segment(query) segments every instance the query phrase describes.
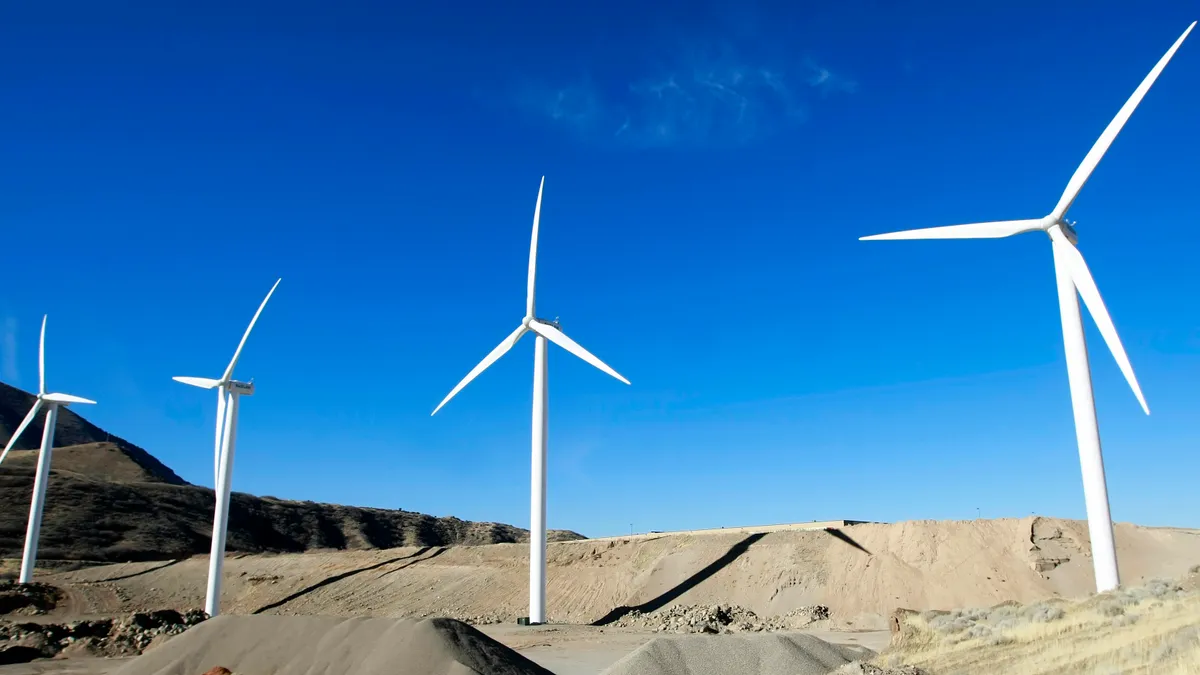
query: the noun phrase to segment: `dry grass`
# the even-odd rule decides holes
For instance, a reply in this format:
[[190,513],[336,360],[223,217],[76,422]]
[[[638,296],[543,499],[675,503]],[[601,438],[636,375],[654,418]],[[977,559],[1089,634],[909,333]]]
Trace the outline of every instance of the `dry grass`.
[[1059,600],[1028,605],[1004,604],[993,607],[917,614],[907,618],[899,643],[876,659],[877,665],[912,664],[926,669],[933,675],[1001,673],[1029,675],[1122,674],[1183,675],[1200,671],[1200,594],[1173,582],[1155,580],[1143,586],[1128,588],[1073,601]]

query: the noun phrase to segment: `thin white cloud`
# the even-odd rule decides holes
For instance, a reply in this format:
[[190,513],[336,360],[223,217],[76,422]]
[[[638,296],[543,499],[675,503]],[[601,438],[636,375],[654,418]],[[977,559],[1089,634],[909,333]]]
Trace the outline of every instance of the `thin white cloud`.
[[3,346],[3,355],[0,359],[0,373],[5,381],[15,386],[19,383],[20,377],[18,368],[17,345],[18,322],[16,318],[9,316],[4,319],[2,340]]
[[829,69],[819,66],[810,59],[804,63],[809,72],[808,83],[825,94],[841,92],[846,93],[854,93],[857,89],[857,82],[832,72]]
[[727,45],[707,53],[695,50],[679,55],[667,65],[623,77],[609,78],[607,87],[590,78],[553,86],[542,83],[527,84],[517,90],[513,100],[523,109],[588,141],[632,147],[694,147],[737,146],[760,140],[806,121],[812,100],[834,94],[850,94],[857,90],[856,82],[808,59],[789,69],[775,64],[755,62]]

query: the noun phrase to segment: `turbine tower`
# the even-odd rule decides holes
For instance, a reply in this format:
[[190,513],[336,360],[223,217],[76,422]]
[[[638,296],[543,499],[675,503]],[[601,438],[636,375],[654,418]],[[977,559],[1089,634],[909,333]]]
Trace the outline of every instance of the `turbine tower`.
[[629,381],[563,333],[557,321],[548,321],[536,317],[535,308],[536,262],[539,223],[544,175],[540,184],[534,215],[528,270],[526,312],[519,326],[463,378],[432,412],[431,417],[471,381],[513,347],[526,332],[536,333],[533,383],[530,552],[529,625],[545,624],[546,556],[546,469],[548,396],[547,359],[547,340],[554,343],[602,371],[628,385]]
[[1080,458],[1097,591],[1102,592],[1117,588],[1120,583],[1085,337],[1077,295],[1081,297],[1144,412],[1148,415],[1149,410],[1119,337],[1086,263],[1078,250],[1075,223],[1065,220],[1066,213],[1115,138],[1156,79],[1197,23],[1193,22],[1151,70],[1100,136],[1070,179],[1058,202],[1048,215],[1034,219],[979,223],[919,229],[863,237],[859,240],[908,239],[955,239],[1000,238],[1033,231],[1044,231],[1051,241],[1072,406]]
[[253,382],[243,382],[232,379],[234,369],[249,335],[265,306],[281,280],[274,284],[258,308],[244,334],[230,362],[220,379],[176,376],[172,378],[182,383],[206,389],[217,389],[217,413],[214,456],[214,484],[216,497],[205,605],[205,611],[211,617],[217,616],[220,602],[221,582],[227,530],[231,488],[231,477],[240,397],[252,395],[254,391]]
[[19,578],[19,583],[26,584],[31,583],[36,561],[37,550],[49,473],[58,409],[73,403],[95,404],[95,401],[67,394],[46,392],[45,379],[45,343],[46,315],[42,323],[39,345],[39,388],[34,404],[10,438],[0,456],[1,464],[20,436],[31,423],[42,407],[46,408],[43,435],[37,465]]

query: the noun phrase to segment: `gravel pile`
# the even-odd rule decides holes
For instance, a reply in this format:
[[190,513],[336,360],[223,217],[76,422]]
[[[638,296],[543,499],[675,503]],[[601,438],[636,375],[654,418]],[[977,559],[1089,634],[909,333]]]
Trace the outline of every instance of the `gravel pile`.
[[451,613],[445,613],[438,616],[449,617],[470,625],[485,625],[506,623],[514,620],[510,615],[499,612],[492,612],[487,614],[467,616],[456,616]]
[[627,627],[649,629],[659,632],[684,633],[715,633],[787,631],[800,629],[829,618],[829,608],[822,605],[807,606],[795,609],[783,615],[768,617],[760,617],[751,610],[737,605],[676,605],[665,609],[645,614],[635,610],[623,616],[611,625],[615,627]]
[[65,656],[84,655],[111,657],[139,655],[148,648],[184,631],[206,619],[207,615],[201,610],[191,610],[182,613],[174,610],[162,610],[148,613],[136,613],[119,620],[104,619],[72,622],[67,624],[48,624],[0,621],[0,664],[21,663],[40,658],[51,658],[61,653]]
[[832,672],[831,675],[928,675],[928,671],[915,666],[907,665],[884,667],[856,661],[840,667]]

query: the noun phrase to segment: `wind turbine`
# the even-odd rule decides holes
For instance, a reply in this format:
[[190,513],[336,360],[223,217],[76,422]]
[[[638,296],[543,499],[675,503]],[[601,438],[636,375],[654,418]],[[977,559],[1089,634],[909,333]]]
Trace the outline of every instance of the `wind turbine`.
[[533,384],[531,493],[529,625],[545,624],[546,556],[546,470],[548,397],[547,356],[547,340],[554,343],[602,371],[628,385],[629,381],[563,333],[557,320],[549,321],[535,317],[536,256],[544,175],[540,184],[534,215],[528,269],[526,313],[519,326],[463,378],[432,412],[431,417],[472,380],[512,348],[526,332],[536,333]]
[[49,473],[58,409],[73,403],[95,404],[95,401],[63,393],[47,393],[45,383],[45,345],[46,315],[42,323],[39,347],[39,389],[34,404],[10,438],[0,456],[1,464],[20,436],[31,423],[42,407],[46,408],[42,442],[39,453],[19,579],[19,583],[26,584],[31,582],[34,569]]
[[1151,70],[1100,136],[1070,179],[1056,206],[1048,215],[1035,219],[978,223],[919,229],[863,237],[859,240],[906,239],[954,239],[999,238],[1034,231],[1044,231],[1051,240],[1072,405],[1080,458],[1097,590],[1102,592],[1116,588],[1120,583],[1087,351],[1077,293],[1081,296],[1130,387],[1147,415],[1149,410],[1119,337],[1086,263],[1078,250],[1075,223],[1065,220],[1067,211],[1113,141],[1158,76],[1197,23],[1193,22]]
[[233,372],[245,344],[260,314],[281,280],[278,279],[258,308],[244,334],[230,362],[220,379],[176,376],[172,378],[182,383],[206,389],[217,389],[217,415],[215,439],[214,464],[216,502],[215,506],[205,607],[206,614],[215,618],[219,610],[221,582],[227,530],[231,487],[231,476],[240,396],[251,396],[254,392],[253,382],[243,382],[232,379]]

